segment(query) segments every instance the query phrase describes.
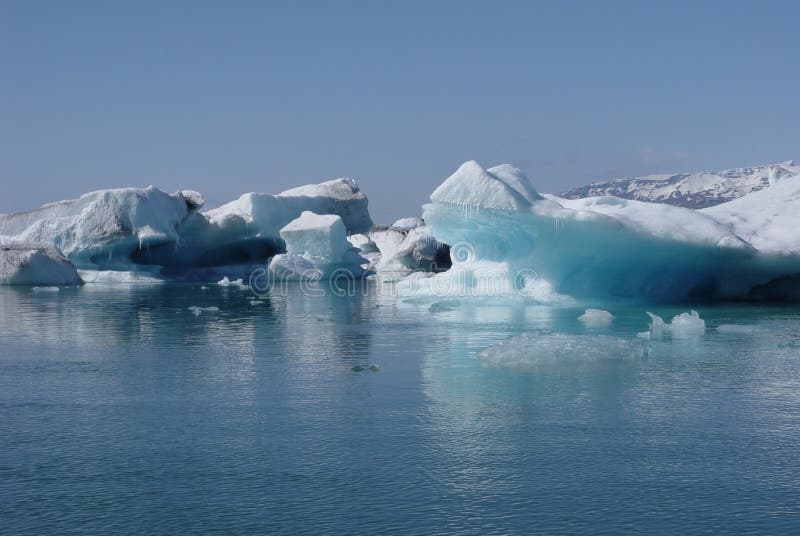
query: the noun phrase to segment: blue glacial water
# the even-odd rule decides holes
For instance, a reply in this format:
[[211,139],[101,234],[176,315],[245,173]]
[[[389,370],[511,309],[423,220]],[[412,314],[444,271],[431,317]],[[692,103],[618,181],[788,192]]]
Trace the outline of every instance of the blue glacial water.
[[[800,308],[720,306],[697,307],[709,325],[705,337],[648,342],[635,338],[647,325],[646,309],[668,318],[686,308],[605,304],[618,317],[612,327],[589,330],[575,320],[583,308],[513,307],[460,307],[433,311],[369,293],[355,296],[305,296],[296,288],[251,305],[248,291],[211,285],[89,286],[52,292],[0,288],[0,533],[5,534],[514,534],[800,534]],[[476,356],[481,349],[523,333],[610,334],[642,343],[648,349],[639,357],[570,360],[514,370],[486,367]],[[195,317],[188,306],[220,307]],[[732,323],[747,328],[716,328]]]

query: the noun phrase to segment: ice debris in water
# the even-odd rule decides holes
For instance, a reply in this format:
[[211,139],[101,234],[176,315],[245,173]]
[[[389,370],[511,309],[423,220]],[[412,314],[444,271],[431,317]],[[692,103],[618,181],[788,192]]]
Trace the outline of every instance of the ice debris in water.
[[251,306],[256,306],[264,303],[263,301],[259,300],[250,300],[250,302],[249,302]]
[[562,363],[571,363],[612,359],[636,358],[644,356],[644,346],[637,341],[606,335],[580,335],[564,333],[524,333],[484,349],[476,355],[485,366],[517,370],[529,370],[544,366]]
[[679,314],[674,317],[670,323],[666,323],[661,317],[650,312],[645,312],[651,319],[650,330],[638,333],[639,337],[650,339],[657,339],[662,337],[664,333],[668,331],[673,337],[680,338],[685,338],[699,336],[705,333],[706,324],[697,311],[693,310],[689,312]]
[[724,324],[717,326],[716,331],[724,333],[734,333],[751,334],[756,331],[756,326],[751,325],[731,324]]
[[249,285],[245,284],[242,279],[231,280],[226,276],[220,280],[216,283],[220,286],[226,287],[233,286],[242,289],[250,289]]
[[55,286],[35,286],[30,289],[34,292],[58,292],[60,291],[59,287]]
[[190,311],[196,316],[200,316],[204,312],[218,312],[219,308],[214,306],[206,307],[193,306],[189,306],[188,309]]
[[613,314],[605,310],[589,308],[585,310],[584,314],[578,317],[578,320],[588,327],[603,327],[611,324],[615,317]]

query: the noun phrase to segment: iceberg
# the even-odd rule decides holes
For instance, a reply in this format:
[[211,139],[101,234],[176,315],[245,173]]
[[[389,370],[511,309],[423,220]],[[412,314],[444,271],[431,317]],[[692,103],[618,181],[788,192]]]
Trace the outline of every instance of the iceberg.
[[88,193],[76,199],[50,203],[32,211],[0,216],[0,235],[6,243],[39,243],[56,246],[81,271],[99,271],[97,275],[86,274],[89,281],[138,280],[137,272],[143,272],[142,278],[187,279],[212,280],[222,272],[241,274],[250,272],[252,267],[264,264],[268,258],[287,250],[279,231],[306,210],[340,216],[347,233],[365,233],[372,227],[367,198],[352,179],[337,179],[319,184],[302,186],[276,195],[249,193],[221,207],[202,213],[203,195],[191,190],[182,190],[170,195],[154,187],[110,189]]
[[182,223],[179,230],[179,240],[175,243],[142,251],[136,260],[143,264],[153,264],[169,267],[168,273],[172,275],[186,269],[238,265],[261,265],[274,255],[287,252],[279,231],[301,215],[302,211],[310,211],[320,214],[332,214],[340,217],[348,234],[367,232],[373,225],[368,209],[368,199],[353,179],[336,179],[319,184],[301,186],[275,195],[253,192],[244,194],[237,199],[207,212],[195,214]]
[[[566,199],[538,193],[521,171],[507,165],[485,169],[473,160],[464,164],[431,193],[431,203],[423,206],[423,218],[432,236],[451,245],[452,269],[434,277],[400,282],[401,295],[408,299],[437,301],[441,296],[472,296],[483,299],[513,299],[542,302],[560,302],[570,298],[624,298],[675,301],[719,299],[754,299],[760,287],[800,272],[800,251],[779,225],[772,229],[766,221],[748,220],[753,233],[744,232],[739,214],[758,212],[769,196],[790,200],[773,209],[788,223],[793,217],[792,193],[800,178],[784,178],[770,188],[704,211],[606,196],[581,199]],[[783,256],[775,259],[778,243]]]
[[133,253],[168,243],[172,247],[179,239],[178,226],[202,205],[202,195],[192,191],[179,191],[171,195],[151,186],[143,189],[129,188],[104,190],[88,193],[77,199],[50,203],[32,211],[0,216],[0,234],[16,242],[50,244],[56,247],[80,269],[131,269]]
[[280,230],[280,236],[285,243],[287,253],[277,255],[269,262],[269,272],[274,279],[302,279],[314,281],[324,278],[341,276],[351,278],[358,278],[363,276],[365,272],[363,266],[369,262],[360,255],[347,239],[345,226],[340,216],[331,214],[321,215],[305,210],[298,218],[291,221]]
[[35,285],[41,287],[60,285],[82,285],[83,281],[74,265],[54,246],[46,244],[19,244],[12,244],[0,245],[0,284],[7,285]]

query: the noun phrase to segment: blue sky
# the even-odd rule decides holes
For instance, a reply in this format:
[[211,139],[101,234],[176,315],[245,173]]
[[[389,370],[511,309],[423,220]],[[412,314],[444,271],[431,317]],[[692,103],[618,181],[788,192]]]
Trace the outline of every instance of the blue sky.
[[102,187],[155,185],[163,189],[193,188],[203,192],[213,205],[250,191],[276,192],[291,186],[343,176],[356,178],[370,199],[374,219],[384,223],[405,215],[416,215],[434,187],[464,160],[475,159],[487,165],[510,161],[525,170],[540,191],[555,192],[596,179],[650,173],[728,168],[800,158],[800,19],[800,2],[693,1],[647,2],[294,1],[290,2],[0,1],[0,213],[21,210]]

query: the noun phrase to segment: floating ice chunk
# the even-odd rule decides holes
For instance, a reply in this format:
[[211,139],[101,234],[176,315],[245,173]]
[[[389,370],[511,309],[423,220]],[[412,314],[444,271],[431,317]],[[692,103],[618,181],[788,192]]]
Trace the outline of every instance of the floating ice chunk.
[[224,287],[235,287],[244,290],[250,289],[249,285],[245,284],[241,278],[239,279],[231,280],[226,276],[217,282],[218,285]]
[[366,264],[367,260],[360,256],[347,239],[345,226],[339,216],[330,214],[321,215],[305,210],[299,218],[295,219],[281,229],[280,234],[286,245],[287,253],[275,256],[270,263],[269,268],[274,277],[281,279],[306,279],[317,280],[324,277],[342,277],[358,278],[364,275],[362,264]]
[[588,327],[603,327],[611,324],[615,317],[615,316],[608,311],[590,308],[585,310],[584,314],[578,317],[578,320]]
[[478,359],[486,366],[516,370],[534,370],[541,367],[566,363],[576,363],[612,359],[624,359],[642,357],[644,353],[644,347],[636,341],[605,335],[578,335],[563,333],[542,334],[538,333],[523,333],[485,349],[477,354]]
[[59,292],[60,288],[56,286],[45,286],[43,287],[35,286],[30,289],[34,292]]
[[649,328],[650,339],[657,338],[661,338],[663,335],[666,325],[666,324],[663,318],[650,312],[645,313],[650,317],[651,321]]
[[649,333],[649,339],[658,339],[662,337],[665,332],[669,332],[673,337],[680,338],[685,338],[703,335],[705,331],[706,324],[697,311],[691,310],[690,312],[682,313],[674,316],[670,323],[666,323],[661,317],[650,312],[645,313],[651,318],[651,322],[649,332],[640,333],[639,336]]
[[193,314],[196,316],[200,316],[204,312],[217,312],[220,310],[219,307],[213,306],[207,307],[193,306],[189,306],[188,309]]
[[699,313],[692,309],[690,312],[677,315],[673,318],[669,326],[670,331],[673,336],[682,337],[689,337],[701,335],[705,333],[706,324],[704,320],[700,318]]
[[74,265],[54,246],[42,244],[9,244],[0,246],[0,284],[11,285],[79,285],[83,283]]
[[249,302],[251,306],[255,306],[260,305],[264,303],[262,300],[250,300]]

